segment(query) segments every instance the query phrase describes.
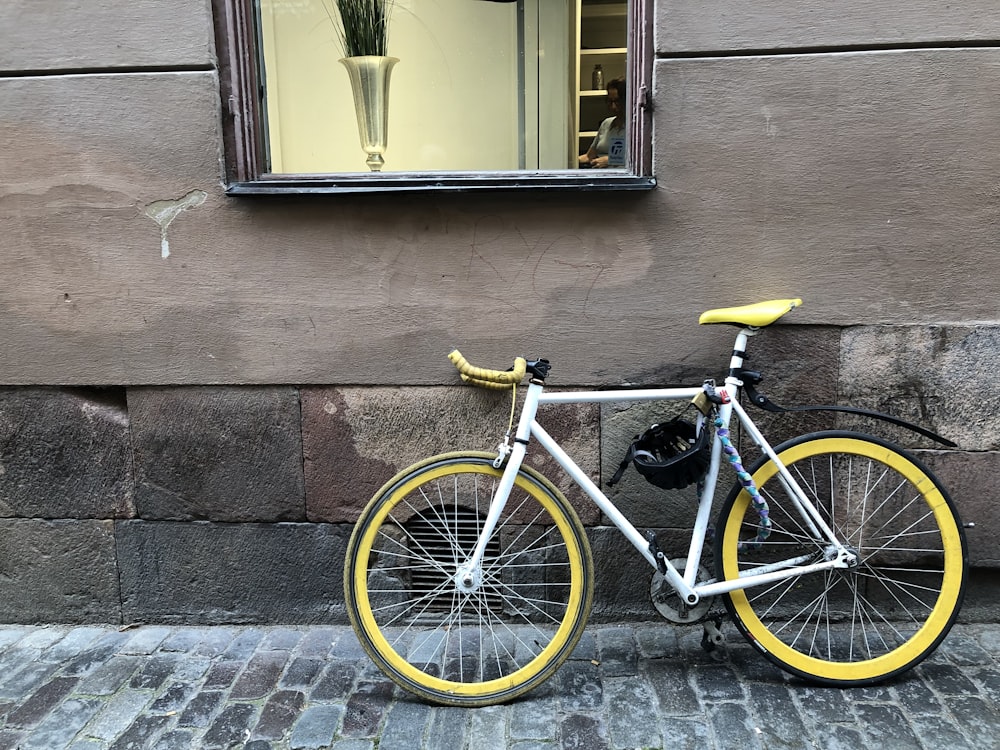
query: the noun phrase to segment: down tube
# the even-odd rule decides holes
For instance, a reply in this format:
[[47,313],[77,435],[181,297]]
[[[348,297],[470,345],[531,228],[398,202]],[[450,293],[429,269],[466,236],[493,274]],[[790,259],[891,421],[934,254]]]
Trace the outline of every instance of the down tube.
[[[643,536],[621,513],[590,478],[537,422],[533,421],[531,425],[531,433],[571,477],[591,498],[600,509],[614,524],[651,565],[655,570],[657,566],[656,559],[649,550],[649,544]],[[667,579],[681,590],[688,590],[680,576],[668,562]]]

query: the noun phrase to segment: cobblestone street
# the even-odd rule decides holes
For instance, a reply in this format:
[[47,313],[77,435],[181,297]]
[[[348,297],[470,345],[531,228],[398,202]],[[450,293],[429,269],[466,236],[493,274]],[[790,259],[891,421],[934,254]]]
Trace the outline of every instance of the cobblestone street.
[[55,750],[242,748],[249,750],[374,750],[500,750],[668,748],[811,748],[855,750],[859,748],[1000,748],[1000,626],[958,625],[935,655],[911,673],[879,687],[844,690],[811,687],[785,676],[742,642],[730,627],[725,654],[711,657],[700,648],[700,630],[651,623],[589,628],[574,655],[549,682],[517,703],[482,709],[439,708],[418,702],[393,686],[370,663],[347,627],[140,627],[123,631],[98,627],[0,627],[0,749]]

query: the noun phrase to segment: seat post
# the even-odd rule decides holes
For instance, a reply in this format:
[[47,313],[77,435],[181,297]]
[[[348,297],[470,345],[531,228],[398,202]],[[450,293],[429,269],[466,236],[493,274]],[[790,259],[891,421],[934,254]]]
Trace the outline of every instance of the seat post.
[[746,355],[746,348],[749,337],[756,334],[758,329],[746,328],[740,330],[737,336],[730,362],[730,368],[729,373],[730,377],[736,377],[736,373],[742,369]]

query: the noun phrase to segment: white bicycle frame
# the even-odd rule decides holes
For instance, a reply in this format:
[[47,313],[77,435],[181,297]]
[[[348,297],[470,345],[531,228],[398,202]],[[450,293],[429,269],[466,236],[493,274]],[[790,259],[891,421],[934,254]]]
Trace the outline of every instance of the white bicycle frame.
[[[722,401],[717,410],[724,427],[728,428],[734,412],[749,436],[777,467],[779,480],[812,534],[829,542],[823,561],[807,564],[815,556],[803,555],[742,572],[735,580],[697,582],[699,563],[703,551],[722,458],[722,444],[718,438],[713,440],[710,465],[705,477],[683,575],[665,556],[658,561],[647,540],[536,420],[538,406],[553,404],[690,400],[704,391],[704,387],[558,392],[545,393],[543,383],[534,380],[530,382],[511,450],[501,479],[494,493],[490,508],[473,555],[458,571],[456,578],[460,586],[471,587],[481,580],[480,566],[488,541],[492,535],[522,464],[530,440],[534,438],[555,460],[656,570],[665,565],[664,577],[690,607],[696,605],[702,598],[819,571],[852,566],[856,557],[836,536],[737,400],[737,392],[742,382],[731,374],[716,392]],[[730,366],[732,373],[742,367],[747,338],[757,332],[753,329],[742,329],[738,335]],[[699,429],[710,429],[703,418],[699,418]]]

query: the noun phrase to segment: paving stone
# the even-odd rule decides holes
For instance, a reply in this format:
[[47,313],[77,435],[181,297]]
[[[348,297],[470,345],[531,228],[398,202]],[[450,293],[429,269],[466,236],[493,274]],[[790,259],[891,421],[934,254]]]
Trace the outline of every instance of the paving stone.
[[233,703],[225,706],[213,722],[202,739],[202,748],[228,748],[238,743],[242,744],[247,740],[250,734],[250,729],[256,719],[258,711],[257,707],[248,703]]
[[358,672],[358,665],[353,662],[330,662],[326,671],[314,688],[311,694],[311,699],[315,701],[326,701],[344,699],[350,694]]
[[986,663],[990,660],[990,654],[978,641],[973,635],[953,630],[939,647],[939,651],[943,653],[952,663],[963,666],[977,666]]
[[823,750],[856,750],[867,747],[867,741],[859,729],[835,724],[819,724],[815,731],[818,743],[817,747]]
[[203,641],[206,630],[190,627],[181,627],[173,630],[170,634],[160,645],[160,651],[177,652],[189,652],[196,648]]
[[948,708],[959,724],[972,739],[974,747],[979,748],[993,747],[996,740],[1000,735],[1000,719],[996,705],[991,706],[984,701],[977,697],[956,697],[948,700]]
[[590,715],[570,714],[562,719],[559,728],[562,750],[606,750],[610,748],[608,732],[602,721]]
[[23,649],[35,649],[40,651],[48,648],[64,638],[68,631],[66,628],[56,627],[41,627],[32,631],[21,639],[17,646]]
[[478,750],[507,750],[507,725],[510,710],[509,706],[499,705],[501,706],[487,706],[473,710],[470,720],[468,731],[468,747]]
[[325,663],[324,659],[312,657],[298,657],[291,662],[279,682],[279,686],[285,688],[303,688],[311,686],[322,670]]
[[8,677],[0,686],[0,698],[10,698],[17,699],[32,693],[37,689],[53,674],[60,668],[58,664],[35,662],[27,665],[22,669]]
[[1000,658],[1000,630],[992,629],[978,633],[978,642],[983,646],[984,650],[991,654],[995,658]]
[[330,750],[373,750],[374,746],[374,741],[363,739],[348,739],[344,740],[339,740],[333,743]]
[[[144,750],[152,745],[151,740],[170,723],[170,718],[166,716],[147,715],[139,717],[109,745],[108,750]],[[156,747],[161,747],[158,742]]]
[[[387,713],[384,727],[379,738],[379,750],[412,750],[423,746],[423,740],[430,722],[432,711],[431,706],[422,703],[406,701],[394,703]],[[470,747],[481,748],[476,744],[470,743]]]
[[369,659],[352,631],[348,631],[341,634],[335,642],[329,655],[331,659],[342,660],[365,660]]
[[713,702],[725,702],[740,701],[745,698],[744,690],[734,671],[726,664],[697,664],[691,668],[692,677],[702,700]]
[[114,656],[108,661],[91,671],[80,683],[78,691],[81,695],[107,695],[115,692],[126,682],[130,680],[133,674],[141,668],[143,662],[140,656]]
[[175,662],[174,668],[169,676],[174,680],[190,682],[196,682],[206,675],[213,662],[210,658],[201,656],[192,656],[189,654],[182,654],[180,658]]
[[809,733],[800,715],[792,695],[784,685],[756,684],[752,683],[748,686],[750,695],[749,703],[756,717],[755,730],[766,750],[800,750],[806,742]]
[[135,674],[130,682],[130,687],[138,689],[158,689],[173,672],[179,660],[179,656],[175,654],[159,654],[145,659],[142,668]]
[[72,630],[42,652],[39,657],[42,661],[61,662],[74,655],[108,633],[108,627],[80,627]]
[[212,717],[223,701],[224,693],[216,691],[203,691],[194,696],[185,708],[177,724],[182,727],[199,727],[203,728],[208,726]]
[[185,729],[178,729],[164,733],[156,742],[155,750],[193,750],[196,746],[193,732]]
[[969,746],[969,742],[962,734],[956,726],[948,721],[943,716],[936,714],[929,714],[911,713],[910,718],[914,731],[925,748],[949,748],[955,750]]
[[236,634],[227,649],[222,655],[223,658],[229,660],[244,660],[250,657],[263,639],[264,635],[263,631],[256,629],[249,629]]
[[147,627],[138,628],[131,636],[126,644],[121,647],[120,654],[133,654],[148,655],[154,652],[171,632],[171,628],[163,627]]
[[7,715],[5,724],[9,727],[19,727],[24,728],[33,726],[37,723],[73,690],[79,680],[75,677],[56,677],[41,687],[14,711]]
[[719,746],[725,748],[740,748],[744,750],[761,750],[762,746],[757,728],[746,707],[741,704],[729,702],[710,705],[708,709],[709,719]]
[[871,745],[889,750],[908,750],[912,748],[921,748],[921,744],[904,714],[897,707],[889,705],[880,705],[859,703],[855,707],[856,714]]
[[925,664],[921,666],[921,674],[926,681],[933,685],[936,692],[945,695],[962,696],[977,692],[976,687],[968,677],[966,677],[962,668],[949,664]]
[[1000,673],[995,668],[991,669],[980,669],[971,673],[970,677],[981,686],[981,692],[985,699],[997,706],[1000,706]]
[[[609,732],[613,746],[617,748],[654,747],[661,747],[661,736],[658,722],[653,719],[656,715],[656,700],[650,689],[639,681],[628,678],[617,678],[605,682],[606,714]],[[636,721],[637,716],[651,717],[646,721]]]
[[277,628],[267,633],[260,648],[262,651],[279,650],[293,650],[303,637],[302,631],[283,628]]
[[265,739],[274,740],[281,739],[292,725],[299,714],[306,698],[300,691],[280,691],[273,694],[268,700],[263,709],[251,736],[256,739]]
[[930,712],[940,713],[943,709],[941,702],[925,681],[915,678],[902,680],[892,686],[892,690],[900,707],[912,715]]
[[261,698],[268,694],[275,686],[289,657],[288,651],[268,651],[255,653],[244,670],[232,687],[230,698],[236,700],[248,700]]
[[70,698],[58,705],[34,730],[24,736],[19,747],[23,750],[50,750],[54,748],[67,746],[83,726],[87,724],[103,705],[102,701],[95,699],[74,699]]
[[518,740],[512,742],[510,746],[510,750],[552,750],[554,744],[547,741],[535,740]]
[[33,664],[40,652],[38,649],[28,649],[16,647],[0,655],[0,690],[2,690],[2,686],[15,675]]
[[469,712],[460,708],[442,707],[436,707],[433,711],[427,742],[434,750],[462,750],[466,745],[466,729],[469,717]]
[[342,733],[344,737],[374,737],[386,711],[392,691],[391,683],[363,683],[358,685],[348,699],[345,708]]
[[0,624],[0,651],[2,651],[23,638],[35,632],[36,628],[30,628],[13,626]]
[[659,706],[659,714],[666,716],[685,716],[700,711],[701,707],[698,696],[691,684],[686,670],[682,663],[665,660],[649,660],[642,665],[642,669],[657,697]]
[[564,663],[557,673],[550,679],[561,684],[562,705],[565,711],[575,712],[599,709],[603,703],[603,687],[602,676],[599,668],[588,661],[580,661],[572,660]]
[[656,659],[679,656],[679,643],[675,628],[668,623],[664,623],[651,626],[640,626],[635,628],[635,636],[641,655],[648,659]]
[[211,689],[214,688],[227,688],[232,685],[238,673],[243,669],[244,665],[243,661],[233,660],[227,660],[215,663],[210,669],[206,677],[203,687]]
[[632,628],[603,628],[597,631],[598,654],[601,672],[607,677],[631,676],[637,673],[638,652]]
[[508,733],[511,740],[532,739],[556,739],[559,708],[558,700],[554,697],[533,698],[529,701],[520,701],[513,704],[510,710],[508,725]]
[[662,720],[663,747],[673,750],[700,750],[714,746],[711,737],[711,732],[707,723],[703,721],[676,717],[672,717]]
[[597,643],[597,638],[594,630],[586,630],[581,636],[569,658],[571,660],[581,660],[596,661],[598,658]]
[[317,705],[308,707],[297,720],[290,735],[289,744],[290,750],[317,750],[330,745],[337,731],[344,713],[344,707],[340,705]]
[[116,653],[118,649],[129,638],[128,633],[114,632],[105,636],[73,658],[62,667],[62,674],[67,675],[78,676],[87,674],[98,665],[104,663]]
[[193,653],[204,656],[214,657],[225,652],[225,651],[231,644],[235,636],[234,632],[224,627],[211,627],[198,629],[203,635],[201,640],[195,648]]
[[87,735],[108,742],[113,740],[120,734],[138,717],[141,712],[151,701],[151,693],[144,691],[126,690],[111,697],[97,715],[87,726]]
[[[701,653],[697,638],[680,628],[676,655],[650,658],[644,652],[669,654],[670,639],[659,635],[656,626],[594,627],[591,645],[602,645],[613,661],[627,661],[629,647],[639,652],[636,674],[610,678],[588,660],[571,659],[544,685],[508,705],[471,709],[436,707],[402,692],[364,661],[328,660],[319,655],[337,649],[345,656],[356,650],[356,638],[344,627],[227,628],[220,640],[212,640],[209,629],[167,628],[161,643],[151,654],[117,654],[108,646],[125,644],[138,633],[99,632],[93,627],[51,629],[38,635],[23,629],[0,653],[18,671],[0,676],[9,689],[20,681],[36,688],[26,695],[0,700],[0,750],[180,750],[226,748],[249,750],[406,750],[543,750],[664,748],[797,750],[805,747],[833,750],[871,746],[884,750],[944,748],[986,750],[1000,733],[996,706],[1000,688],[1000,666],[978,635],[996,625],[970,627],[966,642],[915,670],[879,686],[846,689],[818,688],[793,678],[750,680],[752,651],[718,662]],[[215,658],[196,653],[209,640],[215,643]],[[253,634],[223,657],[224,650],[246,633]],[[962,661],[985,658],[986,664],[955,664],[955,652]],[[627,630],[628,637],[598,635]],[[28,635],[30,648],[19,647]]]
[[317,629],[310,629],[304,636],[300,642],[297,651],[298,655],[304,657],[318,657],[325,658],[330,652],[336,637],[336,631],[332,629],[322,628]]
[[845,716],[852,715],[847,691],[839,689],[798,685],[794,688],[798,700],[809,720],[815,726],[820,726],[832,724],[843,721]]

